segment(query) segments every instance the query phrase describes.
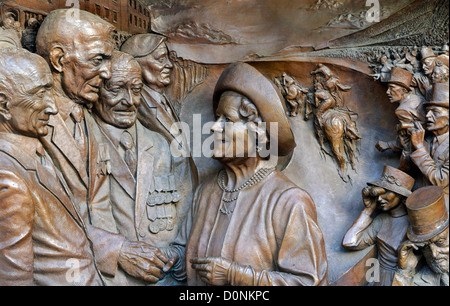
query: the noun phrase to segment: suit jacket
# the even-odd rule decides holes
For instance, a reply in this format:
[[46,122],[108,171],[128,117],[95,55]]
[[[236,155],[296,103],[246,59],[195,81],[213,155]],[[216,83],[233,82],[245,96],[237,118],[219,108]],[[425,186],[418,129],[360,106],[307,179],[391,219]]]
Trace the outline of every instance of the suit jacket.
[[449,179],[449,144],[448,133],[441,136],[443,139],[439,145],[435,148],[433,148],[433,141],[436,136],[431,137],[427,142],[429,144],[414,152],[410,155],[411,159],[416,165],[422,173],[428,180],[430,184],[443,187],[444,189],[446,202],[448,210]]
[[[170,144],[177,144],[179,148],[183,148],[189,154],[188,161],[192,179],[194,186],[198,187],[198,171],[193,159],[189,151],[188,142],[189,136],[182,133],[179,135],[171,133],[171,128],[174,123],[180,122],[180,119],[169,99],[164,95],[159,93],[144,85],[141,96],[141,103],[139,107],[138,119],[142,125],[151,130],[163,135]],[[161,104],[160,100],[165,100],[170,108],[170,113],[163,108]],[[178,164],[185,163],[185,158],[175,158],[174,162]]]
[[36,154],[36,148],[42,147],[37,139],[11,134],[0,134],[0,272],[0,285],[103,285],[103,281],[97,268],[95,261],[92,243],[88,236],[86,225],[78,212],[71,195],[62,179],[58,178],[57,170],[53,167],[50,159],[45,159],[45,164],[41,164]]
[[[127,166],[119,149],[119,140],[115,140],[108,130],[109,126],[96,116],[98,126],[93,130],[100,144],[108,148],[111,172],[110,179],[111,209],[113,213],[113,222],[103,222],[94,225],[105,229],[114,222],[116,227],[119,233],[124,235],[128,240],[141,241],[159,248],[165,248],[174,247],[181,257],[183,262],[185,242],[181,242],[178,238],[179,229],[182,222],[192,201],[193,190],[189,170],[185,167],[176,167],[171,156],[169,145],[163,136],[158,133],[150,131],[138,122],[131,129],[135,129],[137,158],[137,173],[135,178]],[[169,175],[176,179],[176,189],[182,198],[176,203],[154,203],[152,207],[149,199],[152,195],[156,195],[158,187],[156,181],[160,179],[166,179]],[[169,230],[162,230],[157,233],[150,231],[150,227],[159,218],[166,219],[169,209],[176,209],[175,215],[176,219],[173,228]],[[174,278],[180,280],[185,277],[184,265],[176,274],[162,280],[157,284],[176,284]],[[144,282],[127,275],[126,284],[138,285],[145,284]],[[115,278],[112,283],[124,286],[124,279]],[[105,218],[96,218],[101,221]]]
[[[115,232],[110,232],[90,226],[98,222],[94,218],[98,215],[103,216],[111,213],[109,202],[110,201],[109,190],[108,176],[103,167],[108,158],[105,154],[105,149],[99,146],[95,137],[91,137],[90,132],[95,122],[90,113],[85,109],[84,120],[86,128],[86,135],[88,146],[88,163],[85,162],[77,146],[73,137],[73,133],[69,131],[61,114],[61,112],[50,118],[48,135],[40,139],[45,149],[48,153],[56,166],[61,172],[71,191],[75,198],[80,213],[82,218],[87,225],[90,236],[93,240],[98,264],[101,271],[112,276],[116,273],[120,251],[125,238]],[[93,214],[92,211],[102,211],[102,214]],[[63,98],[56,96],[57,100]]]
[[[231,285],[250,286],[298,286],[328,285],[326,252],[322,233],[317,224],[317,216],[314,202],[306,192],[298,187],[279,171],[275,171],[260,183],[248,189],[241,191],[234,210],[231,220],[220,212],[223,193],[217,183],[217,178],[212,178],[199,187],[194,198],[194,205],[190,219],[192,226],[186,251],[187,263],[191,258],[202,257],[220,257],[237,263],[248,271],[253,276],[242,281],[238,275]],[[188,280],[189,285],[204,285],[196,271],[188,264],[187,268]],[[228,226],[222,226],[228,222]]]

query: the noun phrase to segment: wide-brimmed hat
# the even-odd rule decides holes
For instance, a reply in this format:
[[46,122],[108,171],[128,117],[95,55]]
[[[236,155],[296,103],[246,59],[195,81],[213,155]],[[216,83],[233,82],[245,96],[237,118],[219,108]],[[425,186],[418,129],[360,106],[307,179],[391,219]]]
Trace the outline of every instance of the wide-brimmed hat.
[[407,232],[408,239],[413,242],[424,242],[439,234],[448,227],[449,221],[444,196],[444,191],[442,187],[436,186],[426,186],[428,187],[423,187],[413,192],[406,202],[407,209],[410,220],[410,225]]
[[124,43],[121,47],[121,51],[129,54],[135,57],[144,57],[150,54],[160,45],[167,40],[167,37],[157,34],[149,33],[147,34],[138,34],[131,37],[126,41]]
[[213,104],[214,112],[216,112],[222,93],[229,91],[237,92],[250,100],[257,108],[262,119],[266,124],[267,129],[270,135],[271,122],[278,122],[278,156],[287,156],[297,145],[286,114],[286,107],[280,94],[272,83],[261,73],[256,69],[250,65],[245,63],[235,63],[230,65],[224,70],[215,87],[213,98]]
[[412,177],[400,170],[389,166],[385,166],[382,175],[380,179],[376,181],[367,183],[369,185],[379,187],[393,192],[401,195],[407,197],[411,195],[411,191],[414,185],[415,181]]
[[446,108],[449,108],[449,84],[448,82],[446,83],[437,83],[433,84],[432,98],[431,101],[424,103],[425,107],[432,106],[438,106]]
[[409,90],[411,90],[411,85],[413,78],[413,73],[398,67],[393,67],[391,71],[390,78],[388,82],[389,83],[391,83],[399,85]]

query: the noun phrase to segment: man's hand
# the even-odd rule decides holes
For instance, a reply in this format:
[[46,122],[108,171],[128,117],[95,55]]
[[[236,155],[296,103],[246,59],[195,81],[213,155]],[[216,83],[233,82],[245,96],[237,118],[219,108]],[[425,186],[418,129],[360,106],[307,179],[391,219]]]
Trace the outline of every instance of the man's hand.
[[119,256],[119,264],[125,272],[132,276],[142,279],[148,282],[155,283],[164,278],[165,276],[162,270],[168,261],[169,261],[166,255],[157,248],[142,242],[135,242],[125,241]]
[[411,129],[411,143],[415,150],[417,150],[423,147],[424,147],[424,145],[425,131],[420,123],[416,122],[415,123],[415,129]]
[[378,141],[375,146],[378,151],[383,152],[384,152],[390,149],[390,148],[387,142],[382,141]]
[[404,243],[401,248],[399,252],[398,267],[408,273],[412,273],[416,267],[419,261],[421,256],[418,255],[413,252],[419,250],[419,247],[415,244],[411,242],[407,241],[409,242]]
[[209,285],[219,286],[223,286],[228,285],[228,271],[231,265],[231,262],[227,260],[220,257],[214,258],[208,257],[210,258],[194,258],[190,260],[192,268],[196,270],[202,281]]

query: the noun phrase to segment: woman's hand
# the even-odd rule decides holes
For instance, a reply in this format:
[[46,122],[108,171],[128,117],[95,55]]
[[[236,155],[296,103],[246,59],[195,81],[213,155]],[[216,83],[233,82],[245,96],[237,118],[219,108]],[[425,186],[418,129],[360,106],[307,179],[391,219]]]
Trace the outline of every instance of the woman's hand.
[[193,269],[195,269],[203,282],[209,285],[217,286],[221,286],[228,285],[228,272],[231,266],[232,262],[220,257],[210,257],[206,258],[194,258],[190,260]]

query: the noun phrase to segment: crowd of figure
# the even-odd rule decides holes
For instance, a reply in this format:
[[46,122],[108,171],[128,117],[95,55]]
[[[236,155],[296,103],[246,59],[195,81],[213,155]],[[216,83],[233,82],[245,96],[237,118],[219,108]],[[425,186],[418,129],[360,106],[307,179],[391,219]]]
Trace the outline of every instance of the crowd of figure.
[[[101,18],[82,10],[76,18],[68,18],[67,10],[54,10],[44,19],[36,35],[36,54],[3,41],[0,50],[0,285],[262,285],[328,285],[328,267],[323,235],[317,223],[317,213],[313,199],[278,170],[271,158],[263,158],[258,153],[274,142],[281,157],[291,154],[296,145],[288,120],[286,107],[275,86],[256,69],[245,63],[232,64],[224,70],[216,85],[212,103],[217,120],[211,129],[215,138],[213,156],[225,166],[216,177],[199,185],[197,169],[190,153],[186,134],[171,127],[180,120],[164,90],[171,82],[171,72],[173,68],[165,37],[152,33],[133,36],[122,45],[120,51],[114,50],[113,27]],[[401,170],[386,168],[382,178],[363,191],[365,209],[344,239],[343,246],[359,249],[377,241],[383,257],[383,282],[395,277],[395,284],[411,284],[420,265],[417,250],[421,250],[429,268],[429,274],[448,286],[448,214],[444,198],[448,199],[448,81],[433,85],[433,98],[422,105],[428,112],[421,117],[424,121],[407,124],[410,147],[403,146],[402,158],[415,164],[432,186],[418,189],[411,194],[415,180]],[[278,142],[270,138],[270,127],[259,123],[278,123]],[[372,221],[371,216],[378,206],[390,214]],[[428,148],[423,125],[432,135],[433,152]],[[246,146],[237,146],[236,139],[245,139]],[[400,254],[398,265],[394,263],[396,254]]]
[[377,246],[381,270],[380,279],[373,284],[384,286],[428,286],[449,285],[448,268],[449,239],[448,224],[449,147],[449,64],[448,47],[443,49],[442,54],[436,54],[430,47],[423,47],[419,53],[416,47],[412,52],[407,52],[405,58],[398,57],[393,63],[386,56],[381,58],[380,71],[376,78],[388,86],[387,94],[390,102],[399,104],[395,112],[398,122],[396,126],[396,139],[391,141],[379,141],[375,147],[381,152],[392,150],[401,154],[398,168],[386,166],[379,181],[369,183],[362,193],[364,208],[357,219],[347,232],[342,242],[343,246],[350,250],[361,250],[373,245]]

